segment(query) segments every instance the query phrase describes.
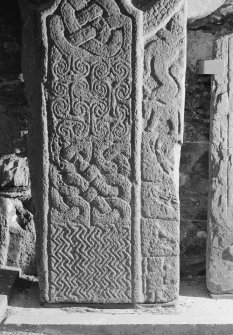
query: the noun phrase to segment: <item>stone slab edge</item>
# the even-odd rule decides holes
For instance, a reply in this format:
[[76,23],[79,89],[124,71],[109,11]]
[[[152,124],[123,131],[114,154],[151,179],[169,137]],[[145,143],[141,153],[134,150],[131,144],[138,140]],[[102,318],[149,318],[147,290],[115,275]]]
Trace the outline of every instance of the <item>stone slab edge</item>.
[[19,278],[21,278],[22,274],[22,272],[21,268],[8,266],[2,265],[0,265],[0,270],[4,270],[13,271],[18,273]]
[[233,294],[213,294],[209,292],[209,296],[213,299],[217,300],[222,299],[231,299],[232,301],[233,297]]
[[[32,196],[38,210],[35,219],[37,231],[37,257],[39,280],[41,289],[41,301],[48,301],[49,284],[48,275],[48,257],[47,253],[48,219],[48,182],[49,168],[48,135],[46,102],[43,92],[43,83],[46,78],[46,50],[45,45],[47,40],[46,33],[46,29],[43,17],[53,12],[60,1],[56,0],[37,9],[37,12],[31,12],[26,8],[25,3],[20,4],[22,15],[27,18],[23,31],[23,69],[25,80],[28,101],[34,116],[29,133],[29,161],[31,173],[32,185]],[[134,7],[129,0],[118,0],[123,6],[141,22],[141,32],[139,28],[136,36],[138,47],[137,53],[138,63],[137,93],[138,98],[135,104],[138,110],[138,114],[135,118],[135,123],[139,129],[141,126],[141,109],[142,89],[140,85],[142,81],[143,58],[142,54],[143,46],[142,32],[143,26],[143,14]],[[135,226],[133,232],[133,256],[135,267],[133,270],[134,284],[134,289],[133,300],[141,301],[141,292],[140,286],[141,276],[139,267],[140,261],[140,230],[138,226],[140,225],[140,207],[138,201],[133,209],[135,220]],[[135,199],[141,199],[137,192],[140,192],[140,163],[137,158],[140,157],[141,139],[136,136],[134,145],[135,151],[136,177],[134,187]],[[39,36],[36,42],[34,36]],[[30,66],[27,65],[30,59]]]
[[232,335],[233,329],[233,325],[212,325],[206,324],[202,325],[198,324],[184,324],[176,325],[172,324],[154,325],[155,324],[147,325],[127,325],[121,324],[123,325],[110,325],[106,326],[100,325],[88,326],[66,325],[43,326],[37,325],[0,325],[0,331],[2,335],[13,334],[27,335],[29,334],[33,335],[37,334],[42,335],[55,335],[53,334],[61,335],[65,334],[76,335],[81,335],[85,334],[92,335],[117,335],[121,334],[128,335],[137,335],[146,334],[150,335],[154,334],[173,335],[204,335],[208,334],[215,335]]
[[226,63],[224,75],[216,75],[212,77],[212,95],[211,118],[210,143],[210,176],[209,199],[208,222],[207,255],[207,286],[209,291],[215,296],[229,294],[233,294],[233,259],[232,255],[233,237],[233,227],[232,223],[233,213],[232,197],[233,183],[233,169],[232,165],[233,149],[232,127],[233,123],[232,115],[233,93],[233,70],[232,66],[233,52],[233,34],[216,39],[215,43],[214,58],[222,60]]
[[[135,106],[136,110],[134,116],[135,129],[133,130],[135,139],[132,145],[134,151],[133,158],[135,170],[134,173],[134,181],[132,191],[134,201],[134,205],[132,207],[132,215],[134,223],[132,230],[132,300],[136,302],[142,301],[141,283],[142,279],[140,263],[141,257],[141,252],[140,247],[141,243],[140,234],[140,202],[141,178],[140,171],[141,133],[142,105],[141,107],[142,95],[142,88],[141,84],[143,79],[143,72],[142,74],[143,64],[143,13],[135,8],[132,4],[130,0],[117,0],[116,3],[121,4],[127,11],[137,22],[137,32],[135,37],[136,55],[137,61],[135,71],[137,74],[135,77],[135,90],[136,94],[135,101]],[[49,154],[48,145],[47,122],[47,117],[46,102],[42,91],[42,98],[43,114],[42,118],[44,138],[44,160],[45,158],[43,175],[46,180],[46,190],[43,196],[46,198],[46,202],[44,210],[44,217],[47,217],[44,221],[44,229],[46,236],[44,234],[44,243],[46,243],[48,234],[48,223],[47,219],[48,215],[48,205],[49,183],[48,179],[49,171]],[[46,53],[44,60],[44,69],[46,69],[48,60],[47,57],[47,50],[45,46],[47,43],[47,29],[44,18],[53,13],[61,2],[61,0],[55,0],[52,5],[43,9],[39,10],[40,21],[42,25],[42,39]],[[47,286],[44,287],[42,294],[42,300],[44,301],[48,300],[47,296],[49,291],[49,281],[47,277]],[[48,257],[46,254],[46,262],[45,269],[48,270]],[[47,71],[45,71],[44,76],[46,76]]]
[[[30,131],[31,136],[29,149],[31,158],[31,166],[32,178],[34,185],[38,185],[34,189],[33,194],[33,198],[37,205],[41,210],[37,212],[36,222],[37,224],[37,235],[38,238],[37,251],[39,267],[39,273],[41,285],[44,289],[42,293],[42,300],[44,301],[48,300],[48,271],[47,248],[47,225],[44,223],[47,222],[47,188],[48,182],[47,178],[48,174],[48,151],[45,139],[47,138],[46,112],[45,108],[41,109],[41,101],[44,101],[43,105],[45,106],[45,103],[40,85],[39,84],[43,75],[38,69],[43,69],[43,73],[46,73],[46,64],[40,62],[43,57],[44,56],[38,57],[36,52],[43,50],[43,49],[38,41],[46,38],[44,31],[41,31],[41,35],[36,42],[33,37],[37,35],[38,28],[42,23],[41,10],[37,14],[37,18],[36,22],[30,15],[24,30],[24,34],[29,36],[32,42],[30,44],[24,39],[24,49],[23,64],[27,95],[35,117],[35,121]],[[174,13],[182,7],[184,1],[175,1],[176,6],[174,6],[173,11],[169,14],[165,21],[162,20],[162,26],[164,26]],[[151,33],[145,35],[145,41],[161,27],[157,27],[149,32]],[[138,240],[136,244],[140,245],[140,237],[136,233],[133,239]],[[140,296],[140,289],[135,287],[135,296]],[[43,175],[43,179],[41,183],[37,175]],[[135,247],[135,256],[140,257],[137,249]],[[140,151],[140,142],[136,146]],[[30,59],[31,66],[28,66],[28,60]],[[32,166],[37,166],[36,171]],[[125,4],[130,2],[125,0]],[[42,246],[39,251],[39,245]],[[36,150],[38,154],[34,154]],[[40,195],[43,194],[43,199]],[[44,8],[43,10],[48,10]]]
[[[143,245],[142,250],[144,258],[143,269],[151,269],[149,274],[148,270],[144,270],[144,282],[146,302],[152,304],[155,300],[152,293],[156,293],[158,302],[172,301],[178,297],[179,291],[179,230],[180,216],[179,193],[179,168],[180,150],[183,139],[184,113],[184,89],[184,85],[186,33],[186,1],[173,2],[167,6],[171,11],[160,24],[161,31],[156,34],[156,28],[153,35],[150,26],[149,31],[145,36],[145,53],[146,63],[150,64],[149,59],[152,54],[157,56],[161,65],[155,69],[156,76],[162,83],[166,93],[161,95],[165,102],[164,106],[155,106],[156,98],[152,93],[150,99],[144,98],[144,125],[142,158],[142,207],[143,217],[142,221],[144,236],[142,239]],[[158,138],[159,143],[169,147],[168,152],[173,152],[171,160],[174,164],[168,173],[158,171],[161,165],[165,162],[161,158],[162,164],[151,155],[148,144]],[[179,60],[173,59],[173,53],[169,53],[169,47],[177,46],[177,40],[180,42],[178,51],[180,55],[179,62],[179,74],[176,79],[179,84],[179,88],[178,93],[171,94],[173,87],[169,77],[166,73],[156,73],[160,67],[164,66],[165,72],[169,64],[174,63]],[[154,226],[154,236],[158,230],[163,228],[167,232],[163,235],[168,235],[177,240],[173,243],[174,249],[168,252],[165,247],[163,242],[158,243],[157,250],[153,249],[153,240],[152,227]],[[180,25],[180,31],[176,25],[177,30],[171,30],[172,37],[166,45],[161,43],[162,39],[160,35],[168,33],[166,30],[166,24],[172,19],[176,20]],[[165,124],[161,120],[161,125],[157,127],[156,122],[153,118],[153,110],[157,111],[156,116],[159,120],[161,111],[164,110],[163,117],[168,121],[172,121],[174,132],[167,135]],[[159,191],[174,200],[168,211],[169,201],[164,201],[163,205],[167,210],[163,214],[159,202],[150,200],[157,197],[150,194],[159,194]],[[158,272],[158,268],[163,268],[163,262],[168,267],[163,275],[163,271]],[[148,73],[144,69],[146,81],[151,68],[144,66],[149,69]],[[159,58],[159,52],[167,55]],[[148,15],[152,15],[155,6]],[[155,46],[153,52],[151,50],[154,42]],[[156,139],[156,131],[160,134]],[[160,288],[158,283],[164,283]],[[145,230],[146,225],[150,228]],[[164,280],[163,276],[168,277]],[[157,97],[159,97],[158,88]],[[160,179],[156,177],[161,175]],[[170,92],[170,100],[168,97]],[[169,266],[171,270],[169,274]],[[150,116],[150,109],[152,112]]]

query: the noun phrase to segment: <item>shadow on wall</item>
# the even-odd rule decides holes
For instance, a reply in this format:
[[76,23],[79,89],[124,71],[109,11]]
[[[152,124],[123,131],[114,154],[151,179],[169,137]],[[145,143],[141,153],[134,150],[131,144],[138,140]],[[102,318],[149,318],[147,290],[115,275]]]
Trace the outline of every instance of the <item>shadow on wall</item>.
[[154,0],[132,0],[132,4],[137,8],[141,10],[145,10],[152,6],[155,2]]
[[181,277],[193,277],[205,275],[207,224],[208,195],[209,179],[208,173],[209,167],[209,144],[210,122],[211,79],[211,76],[206,76],[198,74],[197,61],[201,59],[212,59],[213,42],[214,36],[207,34],[202,30],[194,32],[188,29],[188,41],[187,62],[186,85],[185,122],[184,141],[182,148],[180,170],[180,190],[181,212]]

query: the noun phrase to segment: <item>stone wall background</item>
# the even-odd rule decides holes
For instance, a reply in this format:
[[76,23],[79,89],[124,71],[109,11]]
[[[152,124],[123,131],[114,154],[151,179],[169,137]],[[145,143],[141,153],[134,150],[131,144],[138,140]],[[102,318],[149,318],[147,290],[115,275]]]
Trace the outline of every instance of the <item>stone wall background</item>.
[[28,113],[26,101],[24,93],[24,86],[21,71],[21,34],[19,13],[16,1],[12,0],[13,1],[1,1],[0,6],[0,111],[1,115],[0,132],[0,156],[17,152],[23,152],[26,156],[26,137],[23,132],[27,130]]
[[27,155],[28,109],[24,91],[24,85],[21,67],[21,25],[19,8],[16,0],[0,2],[0,227],[0,264],[5,265],[22,267],[23,272],[30,274],[36,274],[35,259],[35,231],[32,213],[32,206],[30,192],[30,182]]
[[205,274],[205,255],[206,239],[208,195],[208,178],[209,146],[210,106],[211,80],[210,76],[197,74],[197,64],[198,59],[212,59],[212,48],[213,34],[206,34],[201,30],[194,31],[188,30],[188,50],[186,80],[185,128],[184,135],[184,142],[182,147],[180,173],[180,191],[181,213],[181,274],[186,277],[189,276],[200,276]]
[[[229,34],[233,32],[233,7],[232,0],[227,0],[224,4],[207,17],[195,21],[190,19],[188,23],[188,47],[187,60],[186,93],[185,122],[184,142],[182,149],[180,173],[181,226],[181,276],[186,277],[205,275],[206,241],[207,219],[208,194],[209,144],[210,122],[211,80],[211,75],[198,75],[197,60],[203,60],[212,59],[213,47],[214,40],[221,35]],[[214,7],[214,0],[212,4]]]
[[[200,59],[212,59],[213,42],[216,35],[229,33],[233,31],[233,6],[231,0],[227,0],[223,6],[206,18],[194,21],[190,20],[188,27],[188,52],[187,67],[185,123],[184,142],[182,150],[180,173],[181,227],[181,275],[185,277],[205,275],[205,256],[208,189],[208,159],[209,137],[210,97],[211,77],[197,74],[196,62]],[[22,159],[26,162],[20,174],[23,180],[27,179],[27,164],[27,131],[29,114],[24,91],[24,85],[21,67],[21,30],[20,15],[16,0],[0,1],[0,140],[0,164],[1,178],[0,192],[1,200],[7,202],[4,192],[17,186],[14,182],[15,168],[5,168],[11,171],[3,174],[6,164],[6,159],[17,160]],[[33,211],[30,196],[22,196],[23,189],[19,189],[13,200],[7,196],[15,211],[9,215],[0,208],[0,223],[7,219],[13,222],[8,243],[8,262],[12,265],[20,265],[25,264],[25,272],[35,273],[35,265],[32,260],[35,254],[34,245],[35,237],[33,220],[31,215]],[[2,243],[4,234],[0,232],[0,238]],[[24,256],[27,249],[30,255]],[[6,175],[9,180],[6,183]],[[27,245],[27,240],[31,240]]]

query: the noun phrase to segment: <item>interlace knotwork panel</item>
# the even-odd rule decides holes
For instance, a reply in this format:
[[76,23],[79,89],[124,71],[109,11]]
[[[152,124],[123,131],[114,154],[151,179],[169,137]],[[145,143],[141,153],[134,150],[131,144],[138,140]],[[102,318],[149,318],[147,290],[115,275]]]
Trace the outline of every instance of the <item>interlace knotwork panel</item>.
[[133,26],[131,18],[123,14],[114,1],[87,1],[66,0],[61,2],[52,15],[47,17],[46,23],[49,36],[47,80],[45,86],[47,98],[50,160],[50,181],[49,212],[50,222],[49,233],[51,241],[50,275],[52,280],[50,298],[53,302],[66,301],[91,302],[131,302],[131,162],[132,92],[132,42]]

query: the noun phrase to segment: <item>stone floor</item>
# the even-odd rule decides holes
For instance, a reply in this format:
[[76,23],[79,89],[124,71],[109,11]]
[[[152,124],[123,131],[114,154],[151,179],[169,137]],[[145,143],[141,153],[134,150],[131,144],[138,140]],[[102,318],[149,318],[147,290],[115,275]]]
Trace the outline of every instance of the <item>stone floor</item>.
[[161,307],[161,306],[146,308],[139,306],[134,309],[106,309],[75,307],[51,308],[46,308],[41,305],[39,301],[38,283],[32,277],[20,280],[8,308],[2,308],[0,312],[0,335],[18,334],[21,335],[38,334],[42,335],[69,334],[85,335],[94,334],[99,334],[103,335],[108,334],[120,334],[124,335],[133,334],[157,334],[161,335],[174,334],[181,335],[185,334],[206,335],[233,335],[233,300],[228,299],[218,300],[210,299],[207,291],[205,287],[205,282],[203,278],[193,281],[186,281],[181,283],[180,298],[175,307]]

